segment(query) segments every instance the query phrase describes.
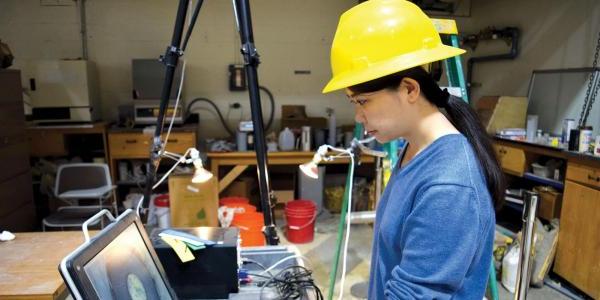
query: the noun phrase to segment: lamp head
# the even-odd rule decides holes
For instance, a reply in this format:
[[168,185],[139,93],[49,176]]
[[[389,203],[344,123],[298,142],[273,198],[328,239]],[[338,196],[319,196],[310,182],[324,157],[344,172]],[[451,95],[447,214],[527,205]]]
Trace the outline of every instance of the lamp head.
[[190,152],[190,158],[195,168],[194,174],[191,181],[194,183],[203,183],[209,180],[213,177],[213,174],[205,169],[203,166],[198,150],[194,148],[192,148]]
[[327,152],[327,145],[323,145],[319,147],[317,151],[314,155],[311,161],[301,165],[299,167],[304,174],[314,179],[318,179],[318,169],[317,165],[322,161]]

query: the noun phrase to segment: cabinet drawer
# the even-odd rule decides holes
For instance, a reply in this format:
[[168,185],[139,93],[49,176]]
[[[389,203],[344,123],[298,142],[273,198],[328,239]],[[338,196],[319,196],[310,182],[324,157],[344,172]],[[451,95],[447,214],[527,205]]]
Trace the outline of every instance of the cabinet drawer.
[[33,196],[32,177],[31,172],[26,172],[0,183],[0,219],[16,210],[18,208],[28,204],[33,203]]
[[522,176],[525,171],[526,165],[526,158],[524,150],[512,147],[501,145],[494,145],[495,151],[499,162],[504,171],[513,175]]
[[108,138],[109,150],[111,157],[125,157],[123,158],[132,157],[148,157],[149,153],[149,147],[150,137],[146,136],[142,134],[128,133],[111,133]]
[[[139,133],[110,133],[108,138],[109,142],[109,148],[110,156],[116,158],[145,158],[149,156],[151,137]],[[166,150],[175,153],[181,154],[191,147],[195,147],[195,133],[186,132],[184,133],[171,133],[168,140]]]
[[24,142],[25,138],[23,136],[20,143],[16,143],[5,147],[0,147],[0,166],[2,166],[3,172],[0,173],[0,181],[4,181],[13,178],[16,174],[20,174],[25,172],[30,169],[29,155],[29,148],[26,142]]
[[572,163],[569,163],[567,169],[566,178],[573,181],[589,185],[600,189],[600,170],[585,166]]

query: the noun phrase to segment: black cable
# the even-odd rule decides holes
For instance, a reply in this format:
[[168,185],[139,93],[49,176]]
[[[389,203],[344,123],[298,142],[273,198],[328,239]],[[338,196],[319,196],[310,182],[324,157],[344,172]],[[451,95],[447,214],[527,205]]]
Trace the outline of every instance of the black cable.
[[265,128],[265,132],[269,130],[273,122],[274,118],[275,104],[274,97],[270,90],[263,86],[259,86],[259,89],[262,90],[268,95],[271,105],[270,115],[266,125]]
[[[187,115],[186,118],[190,114],[193,103],[194,104],[201,101],[209,103],[214,109],[218,115],[221,122],[226,131],[228,132],[231,137],[235,137],[235,131],[230,128],[227,123],[226,118],[224,118],[220,110],[215,103],[211,100],[203,97],[199,97],[192,100],[187,106],[186,111]],[[259,86],[259,89],[265,92],[269,99],[271,106],[269,118],[265,127],[265,131],[269,130],[273,122],[274,118],[275,104],[274,97],[270,90],[263,86]]]
[[200,97],[193,99],[187,106],[186,111],[188,115],[190,114],[190,110],[193,105],[194,104],[201,101],[209,103],[215,110],[218,115],[221,122],[226,131],[230,134],[231,137],[235,137],[235,132],[230,129],[225,120],[221,112],[214,102],[207,98]]
[[244,264],[248,263],[252,263],[255,264],[260,267],[267,272],[270,276],[271,277],[273,277],[273,275],[270,271],[266,271],[269,270],[261,263],[255,260],[248,258],[244,258],[243,261]]
[[295,265],[286,268],[277,273],[275,276],[270,277],[257,274],[249,274],[258,277],[269,278],[269,280],[260,283],[262,286],[260,292],[260,299],[262,300],[263,291],[265,287],[275,287],[279,297],[278,299],[301,299],[308,288],[313,289],[317,300],[324,299],[321,291],[315,283],[311,276],[312,272],[304,267]]

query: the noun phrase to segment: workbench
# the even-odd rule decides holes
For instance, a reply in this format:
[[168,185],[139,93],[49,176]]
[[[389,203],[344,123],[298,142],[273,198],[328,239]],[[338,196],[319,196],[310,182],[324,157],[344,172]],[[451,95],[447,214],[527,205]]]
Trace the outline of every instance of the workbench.
[[84,242],[84,237],[81,231],[66,231],[64,232],[38,232],[16,233],[16,237],[13,241],[0,242],[0,299],[64,299],[69,293],[58,270],[59,263],[66,256]]
[[[235,179],[251,165],[257,165],[256,154],[251,150],[246,152],[211,152],[207,153],[210,163],[211,172],[219,178],[219,193],[229,186]],[[295,151],[291,152],[269,152],[267,159],[268,165],[289,165],[296,169],[302,164],[311,161],[315,153],[312,151]],[[336,159],[329,162],[323,162],[320,164],[348,164],[350,159]],[[222,166],[234,166],[224,177],[219,177],[219,171]],[[367,163],[374,163],[374,158],[370,156],[362,156],[360,162]]]

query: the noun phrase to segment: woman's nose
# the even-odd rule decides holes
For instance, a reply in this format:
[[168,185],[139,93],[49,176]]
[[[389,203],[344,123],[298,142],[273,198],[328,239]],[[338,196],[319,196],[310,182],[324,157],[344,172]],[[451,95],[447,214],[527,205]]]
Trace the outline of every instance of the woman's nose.
[[365,119],[364,113],[361,108],[357,106],[356,108],[355,106],[355,122],[362,123],[360,124],[364,123]]

